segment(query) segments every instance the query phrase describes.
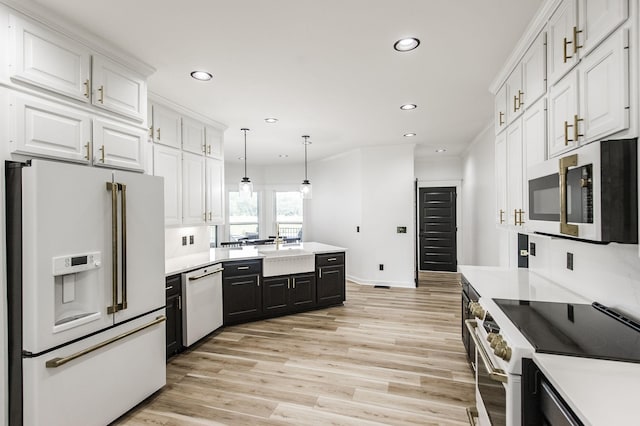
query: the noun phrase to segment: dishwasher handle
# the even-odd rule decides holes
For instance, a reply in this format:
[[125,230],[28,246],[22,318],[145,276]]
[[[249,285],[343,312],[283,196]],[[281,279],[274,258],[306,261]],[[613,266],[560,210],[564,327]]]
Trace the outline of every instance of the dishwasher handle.
[[199,275],[188,277],[189,281],[193,281],[198,280],[205,277],[222,272],[225,269],[223,268],[219,268]]

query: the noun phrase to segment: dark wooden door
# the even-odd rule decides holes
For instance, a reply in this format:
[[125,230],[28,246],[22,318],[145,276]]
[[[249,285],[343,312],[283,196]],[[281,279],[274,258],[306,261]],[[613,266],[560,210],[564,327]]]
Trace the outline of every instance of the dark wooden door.
[[456,215],[456,187],[435,187],[433,188],[419,188],[419,253],[421,270],[438,271],[450,271],[455,272],[457,268],[457,251],[456,236],[457,232]]
[[308,274],[303,274],[293,275],[291,278],[290,301],[292,309],[295,311],[308,308],[315,304],[316,284],[315,275],[313,272]]
[[339,304],[344,302],[345,298],[344,294],[345,290],[345,269],[344,265],[337,265],[335,266],[325,266],[317,268],[318,272],[317,287],[317,301],[318,305],[326,305]]
[[275,277],[267,277],[263,279],[263,312],[267,315],[274,315],[282,313],[286,313],[289,309],[289,291],[291,279],[287,276],[279,276]]
[[181,275],[174,275],[166,279],[166,355],[167,359],[176,354],[182,351],[183,347],[182,340],[182,320],[181,297]]
[[250,321],[259,317],[262,312],[262,294],[259,275],[248,275],[235,277],[223,278],[223,303],[224,323],[229,324],[244,321]]

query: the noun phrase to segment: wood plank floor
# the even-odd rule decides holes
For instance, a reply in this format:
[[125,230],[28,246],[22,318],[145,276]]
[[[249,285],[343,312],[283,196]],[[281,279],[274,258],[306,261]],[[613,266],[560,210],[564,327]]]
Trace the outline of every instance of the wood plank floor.
[[186,352],[173,358],[167,366],[167,386],[117,421],[116,425],[377,425],[381,424],[404,425],[468,425],[465,408],[474,404],[473,374],[467,363],[460,337],[460,288],[455,276],[439,274],[421,274],[421,286],[416,289],[381,289],[347,283],[347,300],[343,306],[224,328]]

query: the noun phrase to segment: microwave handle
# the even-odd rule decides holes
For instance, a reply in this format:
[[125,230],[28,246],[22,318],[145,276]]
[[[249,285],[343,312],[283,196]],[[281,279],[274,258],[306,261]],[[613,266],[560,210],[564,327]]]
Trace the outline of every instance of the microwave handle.
[[576,167],[578,158],[577,153],[569,156],[564,157],[559,160],[559,176],[560,198],[561,207],[560,216],[560,233],[566,235],[578,237],[578,225],[568,224],[567,211],[567,175],[569,167]]

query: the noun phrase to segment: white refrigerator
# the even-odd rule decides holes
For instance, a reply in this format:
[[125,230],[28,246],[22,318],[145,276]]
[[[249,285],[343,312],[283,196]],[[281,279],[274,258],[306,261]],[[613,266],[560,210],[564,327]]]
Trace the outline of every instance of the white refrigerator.
[[163,182],[161,178],[141,174],[34,159],[26,163],[6,162],[8,317],[9,323],[9,420],[11,425],[106,425],[163,386],[166,380],[165,349],[165,307]]

